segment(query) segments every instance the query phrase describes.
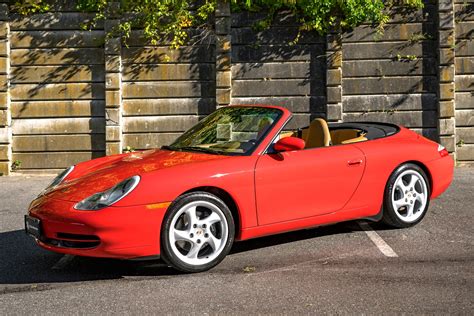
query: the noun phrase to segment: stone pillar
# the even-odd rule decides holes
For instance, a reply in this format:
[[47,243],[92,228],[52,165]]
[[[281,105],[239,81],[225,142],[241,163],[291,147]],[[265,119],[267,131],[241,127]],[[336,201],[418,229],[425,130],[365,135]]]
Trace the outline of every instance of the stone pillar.
[[11,170],[12,162],[12,138],[10,102],[9,85],[10,57],[10,33],[8,19],[9,10],[7,3],[0,3],[0,175],[9,175]]
[[456,148],[455,139],[455,104],[454,100],[455,94],[455,37],[454,10],[454,0],[439,0],[438,20],[439,38],[439,71],[438,75],[439,79],[439,94],[438,123],[438,130],[440,143],[454,156]]
[[[117,31],[113,36],[107,36],[104,49],[105,53],[105,115],[106,125],[105,129],[106,149],[106,155],[118,154],[122,152],[123,145],[122,132],[122,115],[123,107],[122,102],[121,49],[121,38]],[[108,9],[111,18],[105,21],[104,27],[107,35],[111,31],[116,30],[120,23],[119,10],[120,2],[111,2]]]
[[229,0],[218,0],[217,3],[215,28],[216,30],[216,100],[218,108],[224,106],[231,104],[231,34],[231,25],[230,2]]
[[326,52],[327,56],[326,83],[327,105],[327,120],[331,122],[338,122],[342,121],[343,110],[342,105],[342,35],[340,31],[332,31],[327,34],[326,38],[327,48]]

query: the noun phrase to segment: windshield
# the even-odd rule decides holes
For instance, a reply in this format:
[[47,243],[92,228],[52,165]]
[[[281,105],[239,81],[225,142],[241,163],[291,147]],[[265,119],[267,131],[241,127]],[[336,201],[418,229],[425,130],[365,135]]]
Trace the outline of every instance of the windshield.
[[274,108],[254,107],[234,107],[232,106],[219,109],[205,118],[181,136],[173,143],[169,146],[163,146],[164,149],[176,150],[195,151],[218,154],[241,155],[251,154],[264,137],[272,128],[282,114],[282,111]]

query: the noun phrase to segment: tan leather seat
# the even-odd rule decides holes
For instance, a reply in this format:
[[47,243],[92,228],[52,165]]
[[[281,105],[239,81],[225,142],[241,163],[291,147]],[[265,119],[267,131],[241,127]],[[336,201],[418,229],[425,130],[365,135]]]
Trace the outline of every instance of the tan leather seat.
[[343,140],[341,144],[349,144],[358,142],[367,141],[368,139],[363,135],[360,136],[355,138],[352,138],[344,141]]
[[337,145],[341,144],[345,141],[350,139],[357,138],[359,135],[359,131],[354,129],[338,129],[334,130],[331,130],[330,132],[332,145]]
[[281,132],[280,135],[280,139],[284,139],[283,138],[295,136],[295,133],[291,131],[283,131],[285,132]]
[[304,138],[306,144],[304,148],[313,148],[320,147],[329,146],[331,142],[331,138],[329,129],[327,124],[325,120],[321,118],[317,118],[312,121],[310,125],[307,133]]

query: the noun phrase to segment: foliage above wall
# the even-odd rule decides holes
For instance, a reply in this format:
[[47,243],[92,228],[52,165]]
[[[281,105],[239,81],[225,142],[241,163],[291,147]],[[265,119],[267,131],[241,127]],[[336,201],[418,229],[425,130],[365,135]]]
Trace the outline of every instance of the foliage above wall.
[[[104,0],[77,0],[77,6],[79,10],[96,12],[95,22],[115,16],[120,16],[122,22],[116,30],[122,33],[125,39],[130,36],[132,28],[139,28],[143,30],[144,36],[153,42],[158,42],[164,37],[171,38],[171,46],[176,47],[182,45],[189,37],[189,33],[185,31],[191,27],[207,32],[212,30],[212,18],[217,6],[217,0],[192,1],[188,0],[124,0],[120,1]],[[423,8],[423,0],[261,0],[227,0],[231,2],[233,11],[247,11],[264,13],[267,15],[254,26],[258,29],[269,27],[272,23],[277,12],[286,11],[294,15],[300,26],[300,32],[315,31],[323,34],[329,30],[338,28],[349,29],[368,21],[374,24],[381,30],[389,18],[385,9],[395,6],[404,6],[408,8]],[[21,0],[15,1],[11,9],[22,14],[31,14],[49,11],[53,6],[55,0]],[[120,2],[119,6],[113,5]]]

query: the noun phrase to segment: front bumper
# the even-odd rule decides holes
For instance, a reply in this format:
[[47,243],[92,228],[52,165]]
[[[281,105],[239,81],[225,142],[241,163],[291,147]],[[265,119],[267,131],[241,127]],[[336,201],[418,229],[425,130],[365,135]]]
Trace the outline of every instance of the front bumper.
[[46,197],[40,197],[31,204],[28,215],[41,220],[41,236],[35,240],[41,247],[54,252],[84,256],[128,259],[140,257],[155,256],[160,254],[160,230],[163,218],[166,211],[166,206],[159,208],[154,207],[150,208],[145,205],[125,207],[110,207],[97,211],[78,211],[73,208],[75,202],[53,199]]

